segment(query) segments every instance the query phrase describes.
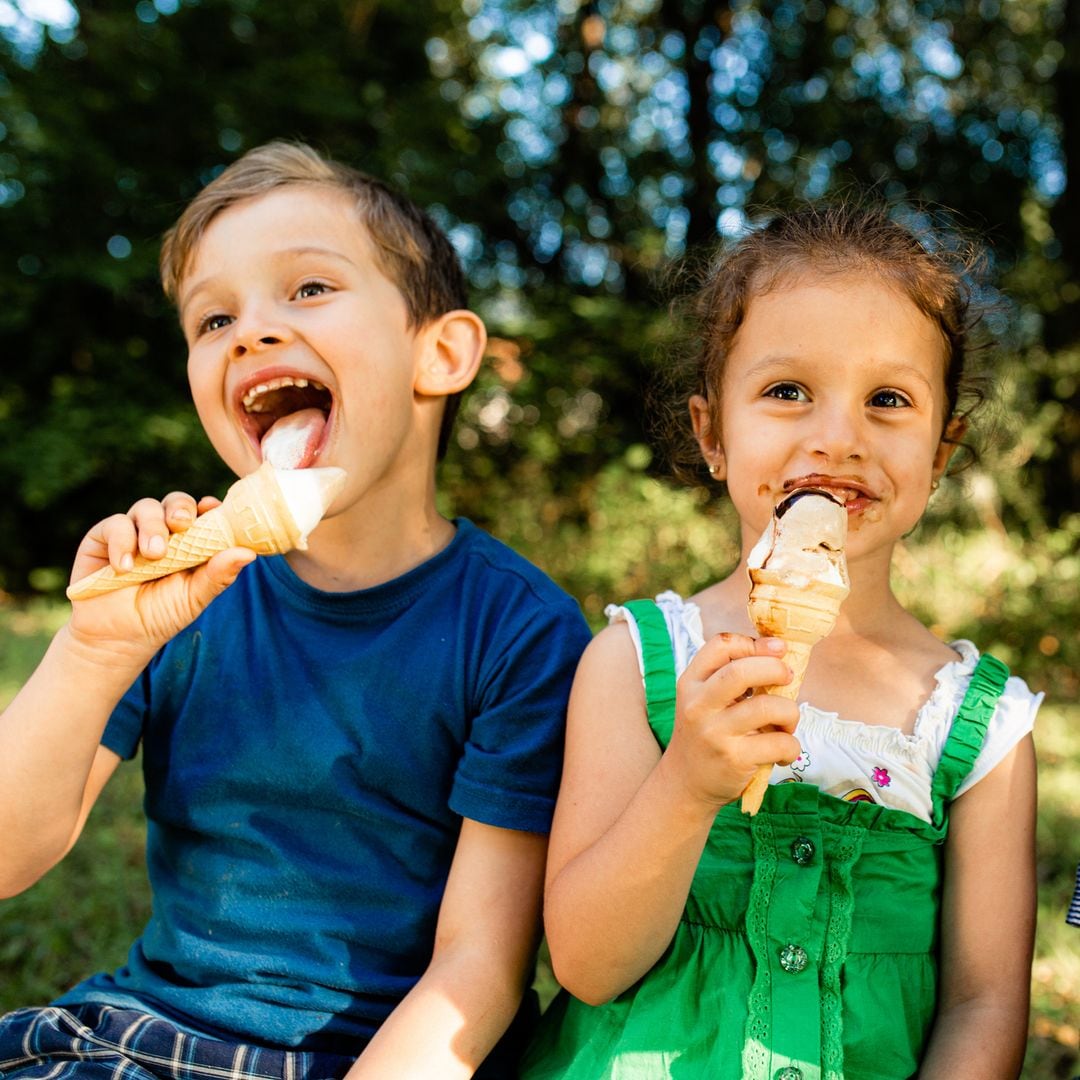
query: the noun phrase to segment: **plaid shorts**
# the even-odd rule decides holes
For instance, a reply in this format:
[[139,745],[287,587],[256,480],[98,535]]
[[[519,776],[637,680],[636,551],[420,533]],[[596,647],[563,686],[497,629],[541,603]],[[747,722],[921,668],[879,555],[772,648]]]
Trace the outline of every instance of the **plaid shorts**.
[[345,1074],[354,1059],[335,1055],[296,1051],[283,1051],[226,1042],[185,1032],[167,1021],[140,1012],[97,1005],[80,1005],[68,1009],[55,1006],[19,1009],[0,1018],[0,1079],[5,1080],[337,1080]]

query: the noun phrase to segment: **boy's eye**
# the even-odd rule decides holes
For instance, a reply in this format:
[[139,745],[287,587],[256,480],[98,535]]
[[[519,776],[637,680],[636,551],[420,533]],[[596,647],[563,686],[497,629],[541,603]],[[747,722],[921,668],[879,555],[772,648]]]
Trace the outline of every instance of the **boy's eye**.
[[298,299],[303,299],[322,294],[329,291],[329,287],[324,283],[319,281],[309,281],[303,283],[297,290],[296,295]]
[[898,391],[887,389],[875,391],[870,400],[870,404],[875,407],[886,408],[901,408],[908,407],[912,404],[907,397]]
[[232,321],[231,317],[223,314],[212,314],[201,320],[197,329],[199,334],[215,331],[227,325]]
[[805,390],[799,384],[785,382],[773,385],[765,391],[765,396],[787,401],[804,402],[809,400]]

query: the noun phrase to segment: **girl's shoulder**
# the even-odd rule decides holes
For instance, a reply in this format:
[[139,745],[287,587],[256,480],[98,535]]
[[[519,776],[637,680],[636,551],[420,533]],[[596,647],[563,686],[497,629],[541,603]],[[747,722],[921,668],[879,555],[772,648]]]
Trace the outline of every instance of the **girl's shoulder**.
[[[1045,694],[1032,691],[1022,677],[1010,675],[991,713],[979,754],[971,771],[956,793],[961,794],[994,769],[1033,728],[1037,713]],[[981,653],[970,640],[960,639],[948,644],[960,658],[946,664],[937,672],[935,689],[920,710],[916,720],[914,737],[925,744],[933,760],[938,760],[969,689]]]
[[[704,642],[701,612],[697,604],[668,589],[655,597],[655,602],[665,621],[673,650],[676,674],[681,674]],[[637,622],[630,608],[624,604],[611,604],[604,610],[610,624],[625,623],[635,647],[640,670],[644,671],[641,638]]]

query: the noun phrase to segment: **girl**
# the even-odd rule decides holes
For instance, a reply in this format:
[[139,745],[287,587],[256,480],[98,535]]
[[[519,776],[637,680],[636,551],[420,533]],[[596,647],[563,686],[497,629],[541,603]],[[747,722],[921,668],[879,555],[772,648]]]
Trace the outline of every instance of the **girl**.
[[[715,1080],[882,1080],[1015,1077],[1024,1056],[1034,918],[1034,753],[1030,733],[1040,697],[966,640],[944,644],[902,607],[890,588],[890,560],[898,541],[916,525],[965,431],[967,297],[960,270],[877,209],[810,209],[774,219],[719,259],[698,299],[702,345],[687,409],[697,451],[715,481],[724,481],[741,521],[742,560],[731,575],[687,600],[671,592],[608,610],[611,623],[586,650],[572,694],[566,761],[548,862],[546,925],[555,974],[566,990],[551,1007],[523,1074],[528,1080],[687,1077]],[[850,591],[833,632],[814,648],[798,704],[759,691],[791,679],[779,642],[754,638],[747,612],[747,555],[782,496],[803,486],[825,487],[847,505]],[[738,796],[761,763],[776,763],[763,809],[753,818],[740,812]]]

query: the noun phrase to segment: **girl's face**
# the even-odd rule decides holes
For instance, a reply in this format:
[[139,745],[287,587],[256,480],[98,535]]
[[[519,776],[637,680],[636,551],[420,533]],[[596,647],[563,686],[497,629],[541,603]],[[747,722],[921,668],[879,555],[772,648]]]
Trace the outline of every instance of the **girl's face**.
[[725,479],[742,524],[744,554],[764,530],[776,503],[788,492],[802,486],[826,487],[843,500],[849,513],[848,559],[876,552],[888,557],[895,542],[913,527],[923,513],[935,479],[945,470],[952,447],[942,441],[946,405],[944,381],[945,345],[937,326],[896,288],[868,274],[850,273],[818,279],[805,276],[753,298],[730,349],[719,390],[719,431],[703,397],[691,400],[691,414],[702,451],[718,479]]

